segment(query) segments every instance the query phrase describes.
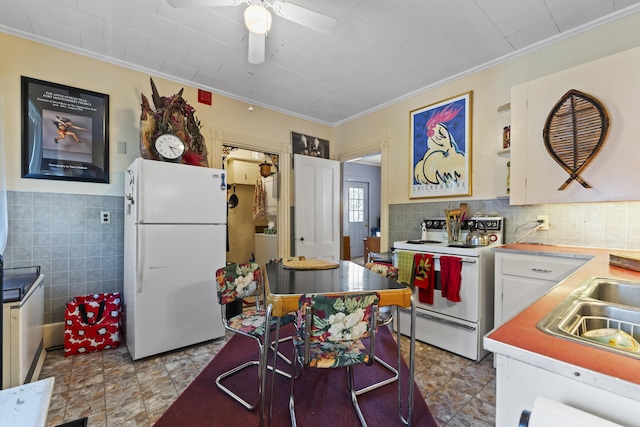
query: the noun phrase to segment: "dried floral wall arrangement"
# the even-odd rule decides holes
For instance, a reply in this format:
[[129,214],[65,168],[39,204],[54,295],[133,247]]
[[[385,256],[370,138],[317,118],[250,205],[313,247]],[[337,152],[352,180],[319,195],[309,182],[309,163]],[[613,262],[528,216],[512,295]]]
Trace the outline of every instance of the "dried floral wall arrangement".
[[142,93],[141,116],[140,154],[144,159],[163,160],[154,146],[155,142],[159,135],[170,134],[177,136],[184,143],[184,152],[178,161],[185,164],[208,167],[208,154],[204,138],[200,130],[202,125],[195,115],[195,109],[182,97],[183,89],[171,97],[160,96],[152,79],[150,79],[152,91],[152,99],[155,111],[151,107],[146,96]]

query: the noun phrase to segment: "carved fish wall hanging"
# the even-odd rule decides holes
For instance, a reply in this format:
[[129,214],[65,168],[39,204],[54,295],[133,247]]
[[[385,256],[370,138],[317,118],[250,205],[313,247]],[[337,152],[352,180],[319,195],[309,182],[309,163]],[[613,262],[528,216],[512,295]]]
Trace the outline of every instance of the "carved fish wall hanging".
[[609,122],[608,115],[603,105],[596,98],[573,89],[567,92],[556,104],[547,118],[543,132],[544,143],[549,155],[571,176],[560,186],[559,190],[564,190],[571,181],[575,180],[587,189],[592,187],[579,175],[602,147],[608,132]]

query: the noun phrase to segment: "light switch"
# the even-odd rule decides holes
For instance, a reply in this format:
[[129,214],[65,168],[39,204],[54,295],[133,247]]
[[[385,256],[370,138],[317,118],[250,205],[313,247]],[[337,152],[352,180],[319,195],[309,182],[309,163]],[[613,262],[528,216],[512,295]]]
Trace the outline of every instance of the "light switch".
[[126,154],[126,141],[117,141],[117,153],[120,154]]

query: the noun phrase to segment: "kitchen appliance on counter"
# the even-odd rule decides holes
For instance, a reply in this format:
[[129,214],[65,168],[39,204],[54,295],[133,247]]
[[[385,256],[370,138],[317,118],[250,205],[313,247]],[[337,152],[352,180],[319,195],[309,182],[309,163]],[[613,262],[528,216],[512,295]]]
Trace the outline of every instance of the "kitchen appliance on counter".
[[[425,219],[422,226],[427,231],[420,240],[396,241],[393,245],[393,263],[397,268],[400,251],[432,254],[434,259],[435,285],[432,305],[420,301],[418,289],[414,287],[414,297],[416,305],[416,339],[476,361],[481,360],[488,352],[483,349],[482,337],[493,328],[494,284],[494,255],[490,248],[503,243],[504,217],[472,217],[461,222],[461,242],[465,242],[470,230],[478,229],[485,230],[489,237],[489,245],[477,246],[463,243],[449,244],[446,228],[446,218]],[[460,258],[461,262],[460,302],[452,302],[441,295],[440,257],[444,255]],[[400,333],[410,335],[410,311],[401,309]]]
[[3,278],[3,296],[2,373],[2,389],[18,386],[29,382],[38,376],[39,361],[43,353],[44,319],[44,277],[40,273],[40,266],[25,267],[4,269]]
[[124,273],[125,341],[134,360],[224,336],[224,332],[215,283],[215,271],[226,264],[226,174],[224,170],[149,160],[138,158],[130,165],[125,174],[125,201],[124,230],[125,234]]

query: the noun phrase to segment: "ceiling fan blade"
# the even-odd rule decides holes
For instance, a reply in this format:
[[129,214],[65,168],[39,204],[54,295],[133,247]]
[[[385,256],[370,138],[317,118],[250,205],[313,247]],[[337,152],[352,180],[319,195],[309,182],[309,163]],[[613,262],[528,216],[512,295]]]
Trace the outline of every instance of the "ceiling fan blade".
[[167,0],[168,4],[175,8],[191,8],[206,7],[229,6],[235,6],[240,4],[244,2],[243,0]]
[[265,50],[266,38],[265,34],[257,34],[250,31],[249,30],[248,48],[248,62],[252,64],[259,64],[265,61]]
[[329,35],[337,28],[337,20],[334,18],[294,4],[281,1],[273,1],[273,7],[274,11],[277,15],[296,23]]

